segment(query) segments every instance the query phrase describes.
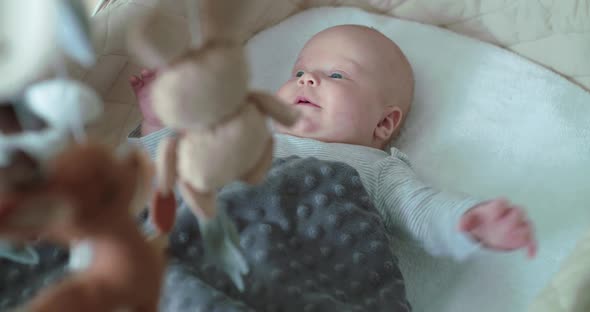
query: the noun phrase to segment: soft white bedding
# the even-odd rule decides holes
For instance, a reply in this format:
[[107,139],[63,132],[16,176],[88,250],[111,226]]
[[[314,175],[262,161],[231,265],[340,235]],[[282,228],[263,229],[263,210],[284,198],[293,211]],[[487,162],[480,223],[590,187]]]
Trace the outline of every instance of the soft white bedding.
[[537,228],[540,247],[538,258],[528,262],[523,252],[510,254],[483,252],[467,262],[459,263],[431,258],[410,242],[397,241],[400,264],[405,274],[410,299],[416,311],[462,312],[467,311],[495,312],[499,311],[516,312],[524,311],[529,303],[557,269],[560,262],[571,249],[580,235],[590,224],[590,94],[553,72],[497,47],[477,41],[434,27],[372,14],[353,8],[320,8],[298,14],[252,38],[247,45],[252,66],[254,87],[274,91],[289,75],[291,66],[301,46],[313,34],[332,25],[350,23],[375,27],[396,41],[406,53],[414,68],[417,84],[415,102],[404,132],[396,144],[409,155],[419,176],[445,190],[466,192],[486,197],[505,196],[526,208]]
[[[590,0],[558,0],[549,1],[527,0],[504,1],[492,0],[248,0],[249,6],[239,20],[244,40],[292,15],[311,7],[326,6],[350,6],[381,14],[438,26],[503,47],[556,71],[585,88],[590,89],[590,14]],[[86,82],[103,95],[106,102],[105,115],[91,131],[102,139],[115,145],[122,142],[128,132],[136,126],[140,118],[131,89],[128,84],[128,77],[139,72],[140,68],[128,54],[125,36],[128,26],[137,18],[146,15],[152,8],[158,8],[161,13],[160,18],[153,25],[153,35],[174,51],[185,48],[188,41],[185,1],[171,0],[85,0],[90,8],[101,8],[93,18],[94,42],[97,52],[97,65],[91,69],[74,71],[75,76]],[[108,6],[96,6],[97,2],[109,2]]]

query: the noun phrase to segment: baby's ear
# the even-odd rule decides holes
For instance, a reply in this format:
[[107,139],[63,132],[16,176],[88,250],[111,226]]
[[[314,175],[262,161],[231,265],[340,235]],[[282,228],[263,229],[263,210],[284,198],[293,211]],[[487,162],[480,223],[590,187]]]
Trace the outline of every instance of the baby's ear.
[[400,126],[403,117],[403,111],[397,106],[392,106],[386,108],[385,114],[380,121],[376,127],[374,133],[375,139],[381,141],[388,141]]

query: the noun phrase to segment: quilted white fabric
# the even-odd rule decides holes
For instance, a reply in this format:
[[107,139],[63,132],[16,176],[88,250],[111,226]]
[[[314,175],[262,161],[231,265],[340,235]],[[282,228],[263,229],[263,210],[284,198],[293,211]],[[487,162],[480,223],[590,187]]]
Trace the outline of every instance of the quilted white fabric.
[[[590,89],[590,64],[587,60],[590,53],[590,0],[362,0],[248,0],[251,4],[240,22],[244,40],[294,14],[308,8],[320,6],[353,6],[388,16],[394,16],[440,26],[462,34],[505,47],[563,75],[586,89]],[[183,1],[173,0],[86,0],[91,8],[100,9],[93,19],[95,34],[94,42],[98,52],[98,63],[91,71],[74,70],[75,76],[87,82],[102,94],[107,102],[105,116],[91,131],[110,143],[122,142],[125,136],[140,120],[139,113],[134,104],[135,99],[128,84],[128,77],[139,72],[140,68],[133,59],[128,57],[125,41],[126,29],[134,19],[159,6],[163,13],[159,21],[153,25],[152,33],[172,49],[182,49],[187,45],[188,37]],[[99,5],[103,2],[109,5]]]
[[[586,88],[590,88],[590,0],[515,0],[511,1],[497,0],[250,0],[252,9],[244,13],[244,37],[248,38],[253,34],[307,8],[322,6],[353,6],[377,13],[439,26],[444,28],[504,47],[558,72]],[[167,14],[158,25],[154,25],[154,31],[173,36],[162,36],[162,40],[171,44],[177,44],[186,38],[181,29],[184,23],[183,1],[166,0],[85,0],[91,2],[109,1],[109,5],[95,16],[95,24],[97,28],[99,53],[105,57],[104,61],[116,67],[117,63],[112,56],[126,56],[123,39],[124,29],[133,18],[160,4]],[[117,74],[103,69],[104,79],[112,82]]]

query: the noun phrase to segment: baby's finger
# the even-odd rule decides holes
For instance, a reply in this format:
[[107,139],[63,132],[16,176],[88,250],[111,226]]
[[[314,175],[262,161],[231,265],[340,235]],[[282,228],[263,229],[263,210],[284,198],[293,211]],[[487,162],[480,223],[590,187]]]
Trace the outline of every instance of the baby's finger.
[[142,80],[138,77],[134,75],[129,78],[130,85],[131,83],[134,86],[140,83],[141,81]]
[[529,243],[527,247],[527,252],[529,259],[531,259],[535,257],[537,253],[538,245],[535,233],[534,227],[532,223],[527,221],[526,227],[528,230],[528,235]]
[[508,207],[508,212],[498,221],[510,228],[516,228],[521,224],[522,224],[525,219],[523,210],[518,207],[510,207],[509,209]]
[[136,90],[142,87],[143,87],[143,80],[137,76],[131,76],[129,79],[129,83],[130,83],[132,88]]
[[504,197],[499,197],[495,199],[494,198],[493,202],[499,205],[506,206],[508,206],[510,203],[508,199]]
[[152,77],[155,73],[155,71],[147,69],[143,69],[141,72],[142,77],[147,78],[148,78]]
[[478,214],[478,212],[474,210],[470,211],[469,211],[460,219],[459,226],[459,230],[463,232],[469,232],[473,230],[479,226],[482,223],[481,218]]
[[538,247],[537,244],[536,240],[532,239],[528,246],[527,247],[527,254],[529,259],[531,259],[535,257],[536,256]]
[[521,227],[517,229],[510,232],[506,237],[507,241],[506,242],[506,247],[512,249],[527,248],[529,256],[533,256],[536,251],[536,244],[533,232],[530,227],[526,226],[527,227]]
[[499,220],[505,217],[510,211],[509,207],[510,207],[508,200],[507,200],[503,198],[500,198],[495,200],[490,203],[491,204],[493,208],[491,211],[491,219],[494,220]]

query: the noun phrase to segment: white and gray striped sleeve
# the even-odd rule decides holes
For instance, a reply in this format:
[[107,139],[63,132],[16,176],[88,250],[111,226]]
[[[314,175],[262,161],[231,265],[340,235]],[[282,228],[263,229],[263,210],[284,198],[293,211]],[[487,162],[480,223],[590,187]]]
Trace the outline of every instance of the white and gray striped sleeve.
[[459,260],[463,260],[480,248],[476,242],[458,230],[459,219],[469,209],[480,203],[481,200],[468,196],[441,191],[424,183],[417,177],[405,155],[398,151],[392,150],[392,156],[383,161],[379,172],[376,193],[376,205],[383,215],[387,226],[409,236],[412,239],[419,241],[430,254],[437,256],[449,256]]
[[146,150],[152,159],[155,159],[159,143],[162,139],[171,136],[176,132],[169,128],[164,128],[145,136],[140,136],[139,127],[130,133],[128,137],[128,141],[139,144],[143,148]]

